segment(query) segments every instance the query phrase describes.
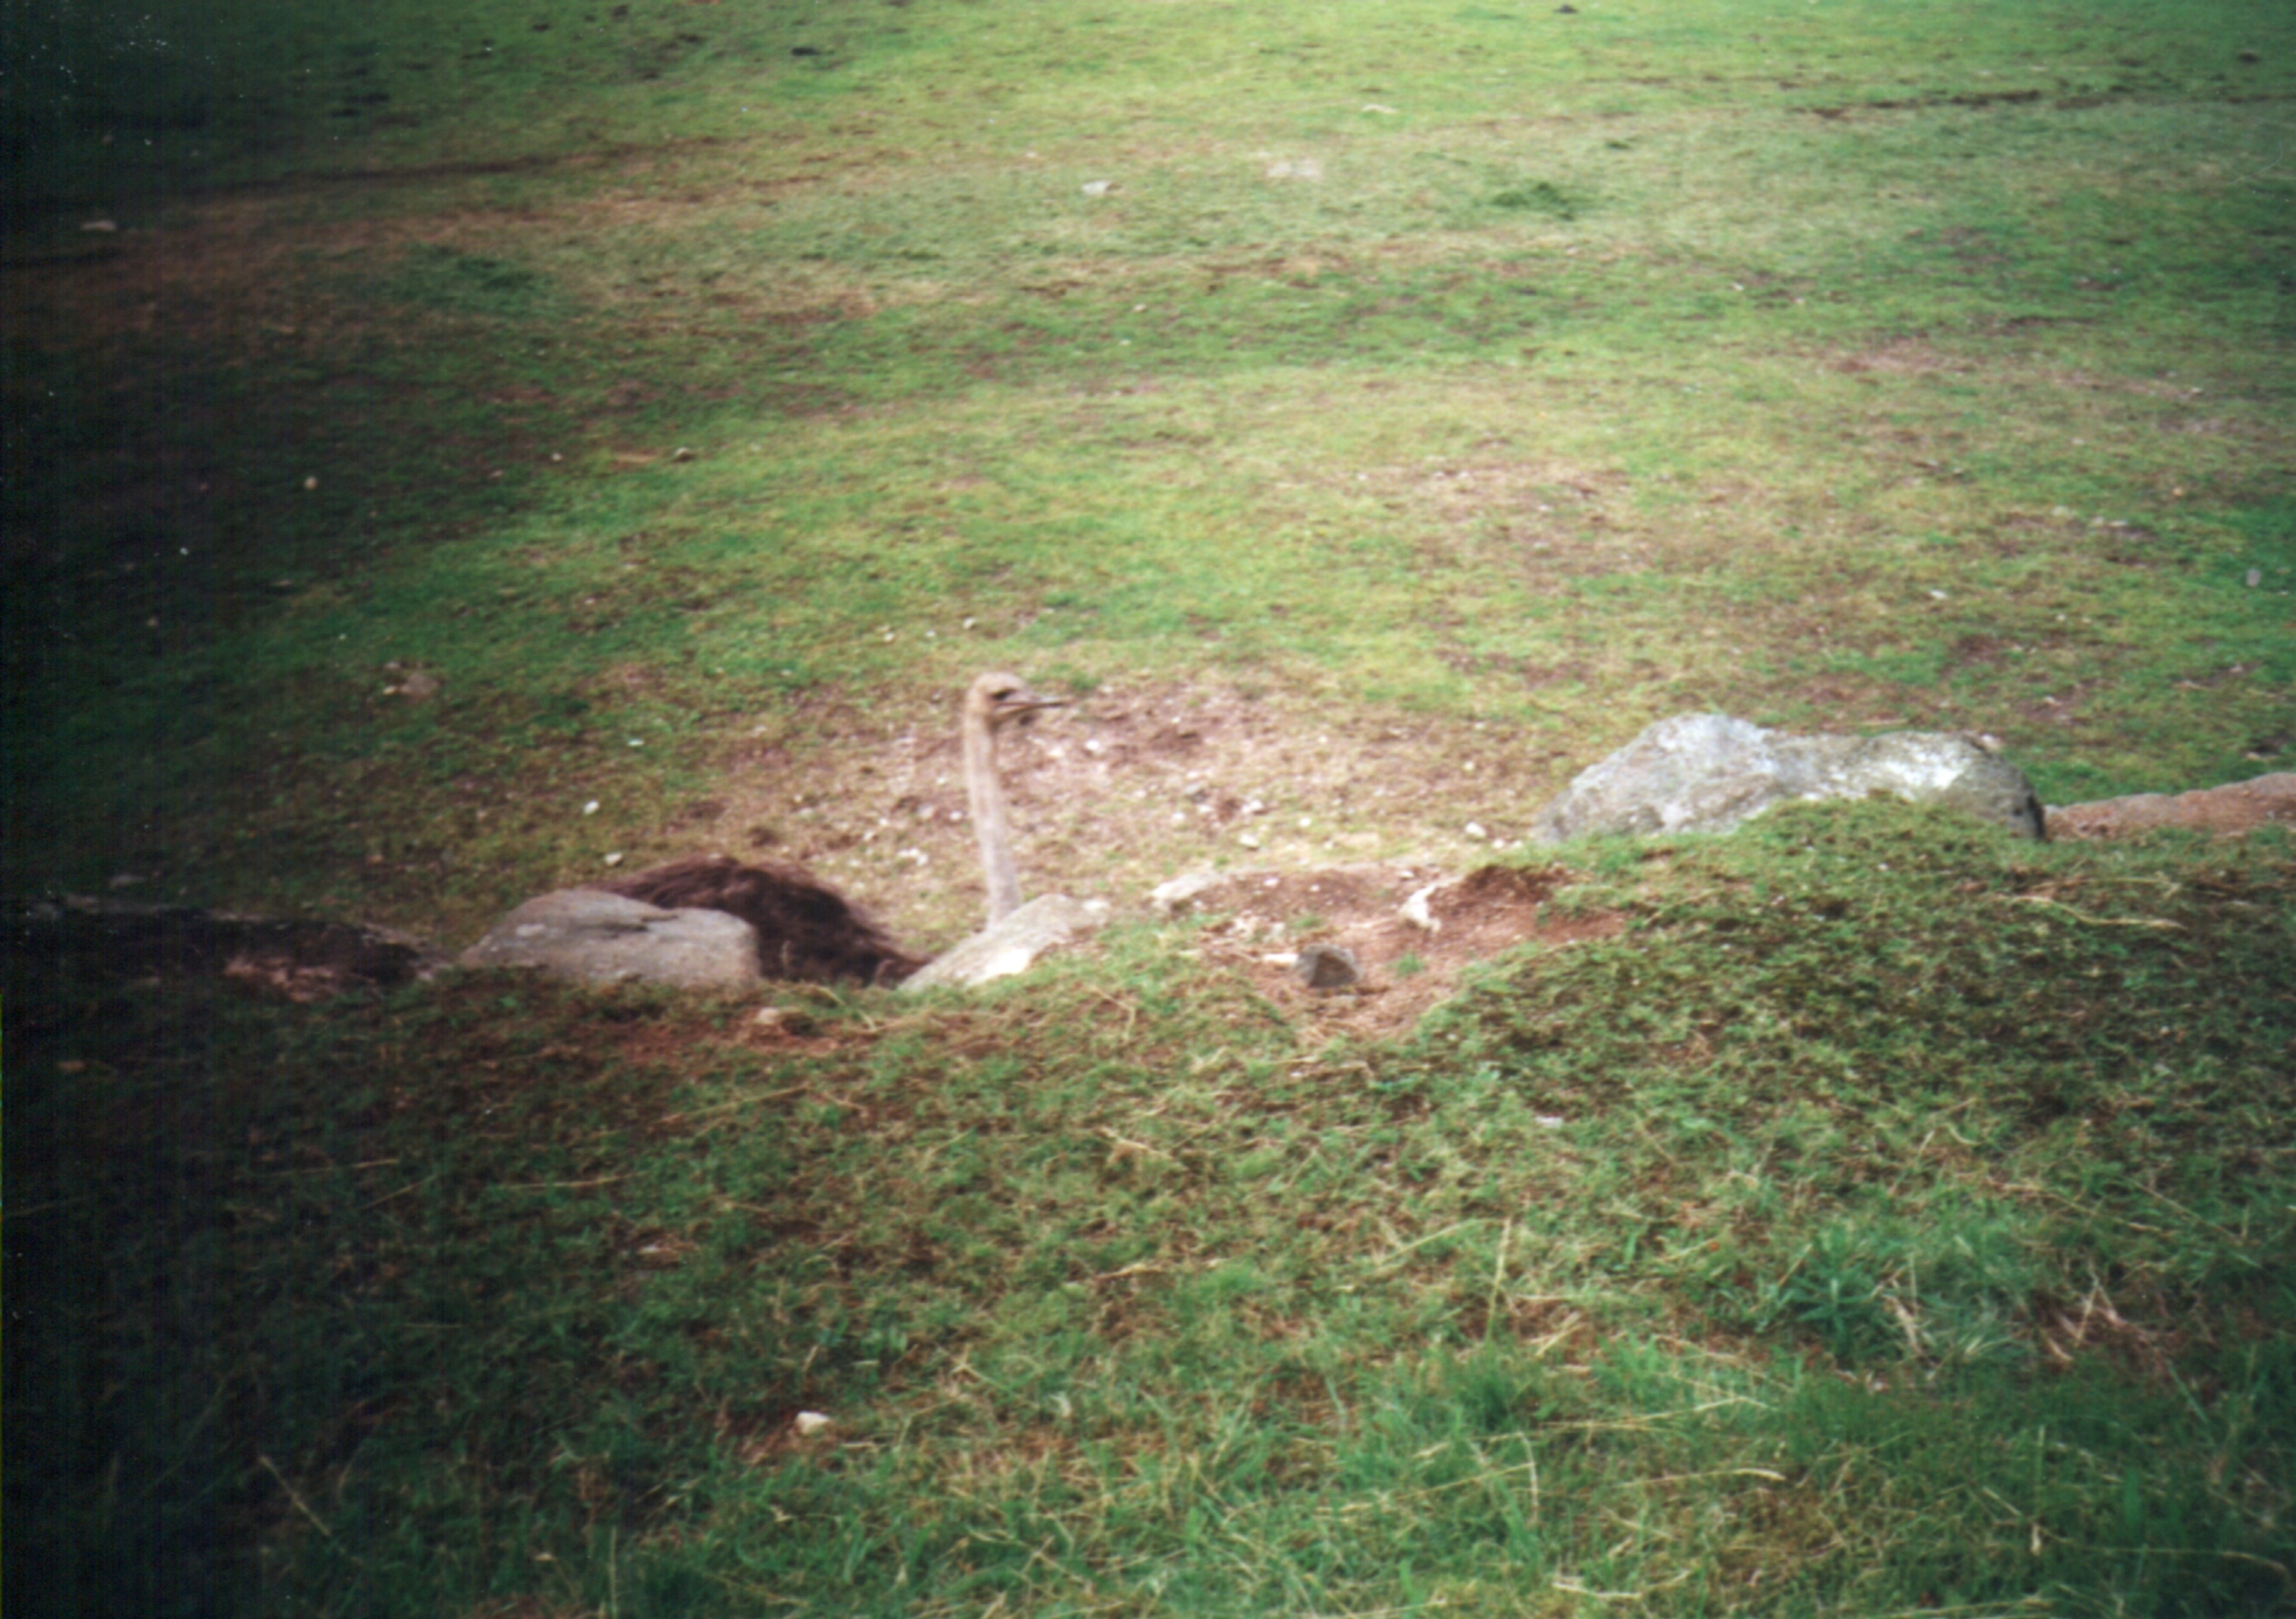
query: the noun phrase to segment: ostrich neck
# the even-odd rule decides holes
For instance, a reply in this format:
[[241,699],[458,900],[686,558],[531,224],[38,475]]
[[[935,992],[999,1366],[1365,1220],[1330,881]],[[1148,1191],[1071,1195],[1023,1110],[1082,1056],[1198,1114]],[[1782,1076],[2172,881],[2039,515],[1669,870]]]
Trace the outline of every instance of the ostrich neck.
[[968,712],[964,729],[964,761],[971,812],[974,824],[987,883],[989,924],[994,925],[1020,906],[1020,887],[1011,847],[1004,798],[999,783],[995,736],[986,718]]

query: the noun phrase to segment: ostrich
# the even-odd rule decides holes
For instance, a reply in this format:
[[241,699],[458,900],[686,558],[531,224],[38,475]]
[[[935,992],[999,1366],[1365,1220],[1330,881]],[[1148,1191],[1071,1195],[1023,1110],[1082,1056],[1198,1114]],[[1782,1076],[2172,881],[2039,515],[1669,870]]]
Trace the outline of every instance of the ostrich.
[[[665,908],[706,908],[726,912],[748,922],[757,931],[760,968],[769,977],[816,982],[897,982],[924,965],[924,959],[905,949],[833,886],[800,866],[788,863],[744,864],[722,854],[689,857],[593,887]],[[1026,722],[1037,711],[1064,702],[1038,695],[1014,675],[995,671],[978,678],[968,690],[961,712],[964,769],[988,886],[991,924],[1020,905],[1019,884],[996,763],[996,732],[1008,721]]]
[[769,978],[824,982],[852,979],[867,983],[896,983],[923,965],[923,958],[901,949],[884,930],[831,884],[795,863],[744,864],[722,854],[685,857],[626,877],[589,885],[666,909],[704,908],[726,912],[749,923],[756,932],[760,970]]
[[1021,906],[1021,896],[996,758],[996,733],[1008,721],[1029,722],[1039,709],[1064,705],[1065,700],[1042,697],[1013,674],[991,671],[978,678],[969,689],[961,711],[963,759],[969,803],[987,883],[988,923],[992,926]]

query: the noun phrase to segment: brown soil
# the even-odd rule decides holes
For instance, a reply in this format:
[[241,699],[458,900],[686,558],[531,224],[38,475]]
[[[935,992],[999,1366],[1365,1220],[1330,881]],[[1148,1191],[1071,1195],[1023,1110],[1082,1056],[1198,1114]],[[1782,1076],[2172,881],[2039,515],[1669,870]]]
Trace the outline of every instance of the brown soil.
[[[1616,914],[1559,915],[1546,903],[1576,877],[1563,867],[1529,869],[1485,864],[1457,878],[1424,866],[1365,864],[1284,871],[1250,870],[1230,874],[1189,898],[1187,909],[1213,919],[1203,933],[1205,956],[1250,974],[1259,990],[1312,1029],[1374,1035],[1398,1033],[1456,990],[1464,969],[1525,943],[1553,945],[1617,934],[1624,925]],[[1351,989],[1315,991],[1301,984],[1291,958],[1308,945],[1338,946],[1350,953],[1362,970],[1362,982]],[[1431,930],[1403,916],[1405,902],[1423,890]]]
[[2279,772],[2213,788],[2177,794],[2142,794],[2047,809],[2047,834],[2053,839],[2086,839],[2122,836],[2166,826],[2202,831],[2218,835],[2243,834],[2265,825],[2296,826],[2296,773]]
[[[1151,890],[1182,873],[1207,867],[1307,873],[1374,861],[1425,872],[1422,883],[1517,848],[1531,818],[1570,776],[1630,735],[1577,739],[1583,753],[1564,754],[1562,738],[1453,720],[1394,725],[1300,691],[1253,693],[1218,682],[1142,679],[1111,683],[1001,741],[1002,769],[1024,892],[1110,900],[1119,915],[1144,913]],[[632,867],[705,851],[799,862],[839,885],[908,946],[930,954],[980,925],[983,885],[962,781],[953,689],[865,714],[828,704],[758,726],[704,801],[690,805],[656,844],[627,849]]]

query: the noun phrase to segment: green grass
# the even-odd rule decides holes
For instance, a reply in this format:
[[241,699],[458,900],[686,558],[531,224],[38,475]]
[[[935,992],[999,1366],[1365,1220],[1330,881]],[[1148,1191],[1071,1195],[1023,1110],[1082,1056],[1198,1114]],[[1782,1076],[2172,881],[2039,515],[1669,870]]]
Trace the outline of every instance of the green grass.
[[[94,1608],[284,1612],[328,1600],[376,1612],[816,1612],[1364,1611],[1439,1601],[1470,1612],[1578,1611],[1577,1587],[1638,1595],[1658,1612],[2265,1612],[2285,1598],[2292,1382],[2286,1037],[2292,864],[2277,834],[2231,859],[2200,843],[2040,850],[1929,813],[1878,806],[1782,810],[1732,840],[1619,847],[1618,873],[1562,897],[1632,917],[1628,933],[1499,968],[1400,1047],[1323,1046],[1193,955],[1187,931],[1122,933],[1107,959],[980,1002],[812,1001],[812,1050],[744,1045],[745,1008],[480,978],[316,1013],[19,974],[10,1005],[94,1005],[24,1027],[12,1056],[19,1308],[48,1325],[16,1363],[17,1479],[52,1500],[17,1549]],[[793,1437],[798,1410],[831,1416],[826,1436]]]
[[[2051,801],[2206,785],[2286,766],[2296,740],[2286,133],[2296,24],[2267,4],[1907,6],[1882,0],[1057,9],[988,4],[57,4],[0,15],[0,894],[99,891],[390,922],[457,943],[515,900],[631,858],[780,835],[927,943],[955,936],[976,901],[939,864],[897,885],[872,834],[903,810],[888,760],[994,664],[1161,723],[1224,704],[1300,749],[1227,785],[1341,830],[1346,856],[1455,859],[1444,827],[1510,825],[1651,719],[1699,708],[1806,728],[1989,730]],[[2287,844],[2034,850],[1866,806],[1759,821],[1729,843],[1582,849],[1566,907],[1628,914],[1628,934],[1498,968],[1400,1043],[1336,1047],[1152,929],[981,1003],[821,1002],[816,1045],[750,1046],[742,1010],[472,980],[314,1010],[10,966],[12,1539],[91,1612],[1521,1612],[2069,1613],[2264,1611],[2288,1601]],[[1206,857],[1144,767],[1040,831],[1031,877],[1119,898]]]

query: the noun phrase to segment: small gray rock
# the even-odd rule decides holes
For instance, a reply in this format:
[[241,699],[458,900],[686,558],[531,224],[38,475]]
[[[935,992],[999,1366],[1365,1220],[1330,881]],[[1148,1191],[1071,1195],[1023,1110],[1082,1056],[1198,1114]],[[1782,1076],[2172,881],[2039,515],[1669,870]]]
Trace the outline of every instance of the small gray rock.
[[1314,990],[1329,991],[1352,987],[1360,982],[1363,975],[1359,962],[1351,951],[1336,945],[1316,944],[1306,946],[1299,952],[1292,969],[1304,985]]
[[591,983],[645,982],[689,989],[745,990],[760,983],[756,932],[748,923],[721,911],[695,908],[663,909],[636,900],[594,890],[578,889],[545,893],[518,907],[458,958],[464,967],[528,967]]
[[2023,774],[1965,737],[1953,734],[1903,732],[1872,737],[1791,735],[1720,714],[1689,714],[1656,722],[1613,754],[1582,773],[1537,818],[1532,840],[1549,844],[1590,834],[1728,831],[1781,800],[1856,799],[1880,790],[1915,801],[1946,803],[2030,838],[2045,835],[2041,806]]
[[1195,900],[1205,892],[1219,885],[1226,880],[1220,873],[1210,867],[1198,867],[1161,883],[1150,892],[1150,906],[1160,916],[1169,916],[1193,909]]
[[1105,900],[1080,901],[1063,895],[1046,895],[1024,904],[996,924],[972,936],[904,981],[899,987],[905,991],[942,987],[973,987],[1026,971],[1040,956],[1095,931],[1106,922],[1110,909]]

